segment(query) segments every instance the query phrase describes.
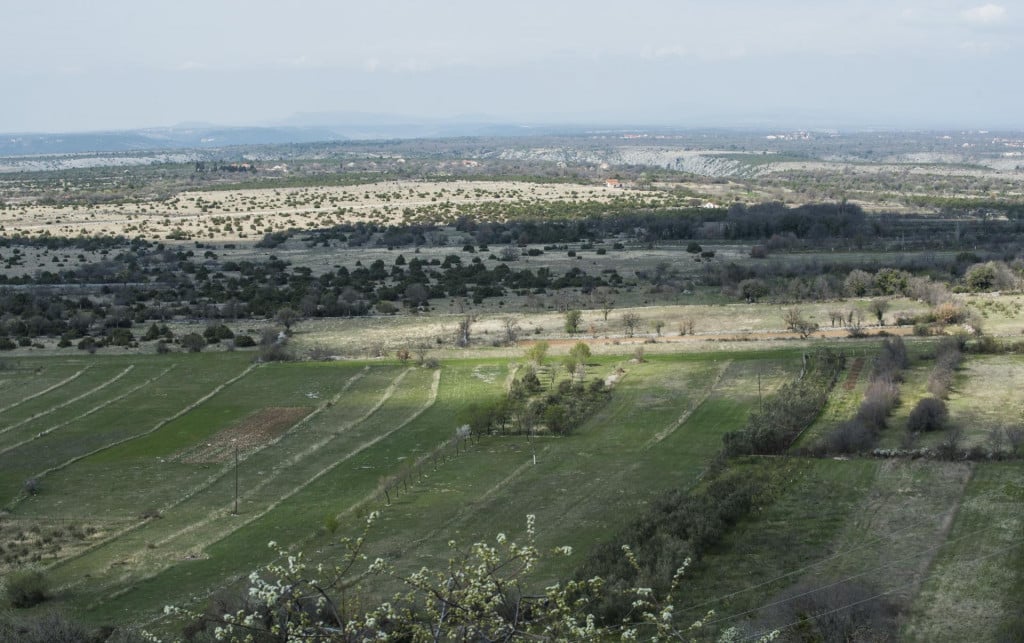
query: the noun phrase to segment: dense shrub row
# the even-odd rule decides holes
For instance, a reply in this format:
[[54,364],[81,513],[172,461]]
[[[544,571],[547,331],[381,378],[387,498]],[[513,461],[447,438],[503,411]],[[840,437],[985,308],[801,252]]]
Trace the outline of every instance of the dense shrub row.
[[935,398],[946,399],[952,385],[956,369],[962,360],[965,343],[965,339],[961,337],[949,337],[942,340],[937,348],[935,358],[935,364],[930,374],[927,386],[928,390]]
[[879,353],[874,360],[871,376],[864,397],[854,417],[842,423],[826,435],[823,442],[814,448],[820,453],[854,453],[866,451],[872,448],[876,442],[880,432],[886,426],[886,419],[899,402],[899,384],[902,379],[902,372],[909,363],[906,347],[900,336],[885,338]]
[[744,429],[726,433],[723,437],[725,455],[731,456],[753,454],[780,454],[786,451],[800,433],[813,422],[823,407],[845,361],[843,354],[827,349],[821,349],[806,357],[806,367],[800,378],[782,386],[776,394],[764,400],[760,410],[752,412]]
[[[688,559],[695,562],[720,541],[730,527],[757,507],[769,500],[775,487],[771,468],[765,467],[724,468],[694,491],[672,490],[657,498],[643,515],[609,541],[597,547],[575,574],[578,579],[600,576],[612,590],[637,586],[653,588],[658,593],[667,592],[676,571]],[[599,616],[607,623],[620,622],[630,611],[630,604],[616,591],[610,591],[600,607]],[[623,555],[621,548],[624,543],[629,545],[636,558],[636,568]]]
[[500,399],[490,403],[476,403],[467,407],[460,417],[475,434],[496,433],[530,433],[539,428],[558,435],[569,434],[609,400],[610,392],[602,379],[594,379],[588,384],[575,380],[562,380],[551,390],[544,392],[534,370],[528,370],[524,376],[514,382],[508,394]]

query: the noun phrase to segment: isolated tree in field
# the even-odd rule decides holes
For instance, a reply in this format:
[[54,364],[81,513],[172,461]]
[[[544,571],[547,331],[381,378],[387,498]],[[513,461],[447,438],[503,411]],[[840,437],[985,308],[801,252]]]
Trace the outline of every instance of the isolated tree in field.
[[528,360],[537,366],[543,365],[549,346],[548,342],[544,341],[538,341],[526,351],[525,356],[527,360]]
[[520,255],[519,249],[515,245],[510,245],[502,248],[500,252],[500,260],[507,262],[517,261],[519,259]]
[[200,352],[207,344],[206,339],[201,335],[197,333],[189,333],[182,337],[180,341],[183,348],[184,348],[190,352]]
[[884,315],[890,306],[889,300],[884,298],[878,298],[870,300],[869,309],[875,316],[880,326],[884,326]]
[[422,365],[425,363],[426,357],[431,347],[427,342],[419,342],[414,346],[413,350],[416,355],[417,363]]
[[278,310],[274,318],[277,323],[283,325],[286,333],[291,333],[291,327],[301,319],[301,313],[290,307],[285,307]]
[[799,334],[802,338],[806,339],[811,334],[819,329],[819,325],[807,319],[799,308],[795,307],[791,307],[784,312],[784,321],[788,329]]
[[638,314],[630,311],[623,314],[622,317],[622,322],[625,330],[625,334],[629,337],[633,337],[640,323],[640,318]]
[[591,351],[588,345],[584,342],[578,342],[569,350],[569,356],[576,362],[580,362],[585,363],[591,357]]
[[964,278],[966,284],[969,289],[974,292],[982,292],[991,290],[995,287],[996,279],[996,271],[994,266],[991,262],[983,264],[976,264],[970,267],[967,271]]
[[661,336],[665,323],[663,320],[656,320],[650,323],[655,330],[657,335]]
[[581,371],[585,371],[585,365],[579,362],[571,355],[567,355],[562,359],[562,363],[569,377],[570,381],[574,382]]
[[521,327],[516,319],[509,316],[502,321],[502,327],[504,334],[504,340],[507,345],[515,345],[518,338]]
[[905,292],[908,286],[910,274],[902,270],[890,268],[882,268],[874,275],[874,284],[876,289],[883,295],[896,295]]
[[416,308],[426,304],[429,300],[430,294],[429,290],[423,283],[414,283],[407,286],[404,293],[406,300],[410,306]]
[[472,325],[474,321],[472,317],[468,315],[459,320],[456,332],[455,344],[460,347],[465,347],[469,345],[471,338]]
[[608,298],[605,298],[601,305],[601,309],[603,317],[603,321],[607,321],[608,316],[611,311],[614,307],[614,301]]
[[565,322],[564,327],[566,333],[573,334],[579,332],[579,327],[582,317],[582,312],[577,309],[570,309],[565,312]]
[[550,379],[549,384],[549,388],[553,388],[558,375],[559,370],[562,365],[559,361],[553,360],[550,364],[549,369]]
[[948,459],[955,459],[960,452],[963,440],[965,436],[962,428],[958,426],[954,426],[948,430],[937,448],[938,451],[941,456]]
[[755,278],[742,280],[738,285],[740,297],[748,303],[753,303],[768,295],[770,291],[768,284],[764,280]]

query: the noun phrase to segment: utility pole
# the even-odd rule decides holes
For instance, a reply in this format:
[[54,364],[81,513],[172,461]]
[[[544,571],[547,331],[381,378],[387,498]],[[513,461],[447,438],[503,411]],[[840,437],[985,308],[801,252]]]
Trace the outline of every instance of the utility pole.
[[233,514],[238,515],[238,497],[239,493],[238,472],[239,455],[237,442],[235,442],[235,447],[234,458],[235,462],[234,471],[234,509]]
[[758,386],[759,408],[759,413],[763,413],[762,391],[761,384],[761,372],[759,368],[758,373]]

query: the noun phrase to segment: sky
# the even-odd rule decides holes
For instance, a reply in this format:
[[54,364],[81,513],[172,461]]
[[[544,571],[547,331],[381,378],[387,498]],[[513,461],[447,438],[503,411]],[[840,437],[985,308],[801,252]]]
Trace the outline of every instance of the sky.
[[681,127],[737,126],[1024,129],[1024,0],[848,0],[698,1],[516,0],[379,1],[269,0],[52,0],[36,3],[0,2],[0,133],[116,130],[201,123],[229,126],[330,124],[340,119],[403,118],[457,119],[511,123],[659,125]]

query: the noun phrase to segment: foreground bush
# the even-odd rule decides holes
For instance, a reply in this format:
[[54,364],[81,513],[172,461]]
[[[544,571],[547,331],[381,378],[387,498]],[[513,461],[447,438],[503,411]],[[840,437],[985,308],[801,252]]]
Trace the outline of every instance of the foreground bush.
[[26,608],[35,606],[46,600],[48,596],[48,584],[42,572],[37,570],[18,570],[9,574],[6,580],[5,594],[10,605],[15,608]]
[[99,643],[103,641],[132,641],[131,637],[119,632],[119,638],[115,639],[111,637],[109,628],[99,631],[91,632],[82,625],[59,612],[48,612],[27,618],[5,618],[0,615],[0,640],[21,643]]
[[[593,608],[608,590],[600,577],[554,584],[534,592],[525,579],[548,556],[570,556],[571,547],[558,547],[546,555],[536,546],[533,516],[527,516],[526,543],[518,544],[499,533],[492,543],[479,542],[462,551],[450,542],[452,554],[445,566],[402,574],[380,557],[371,563],[362,551],[365,536],[341,541],[344,553],[335,567],[307,565],[302,555],[276,548],[278,561],[250,575],[247,595],[238,600],[226,601],[203,614],[193,614],[168,606],[167,613],[193,617],[186,629],[190,636],[212,635],[218,641],[330,641],[342,643],[377,640],[421,642],[434,641],[540,641],[689,640],[704,620],[676,617],[671,595],[677,590],[687,563],[674,570],[669,591],[663,594],[645,586],[631,586],[621,591],[630,608],[625,621],[602,626],[593,615]],[[368,609],[353,608],[364,584],[378,586],[389,579],[405,588],[389,600]],[[621,548],[627,564],[638,566],[636,556],[625,546]],[[368,527],[378,515],[374,511],[366,522]]]

